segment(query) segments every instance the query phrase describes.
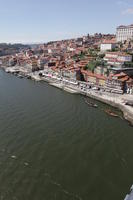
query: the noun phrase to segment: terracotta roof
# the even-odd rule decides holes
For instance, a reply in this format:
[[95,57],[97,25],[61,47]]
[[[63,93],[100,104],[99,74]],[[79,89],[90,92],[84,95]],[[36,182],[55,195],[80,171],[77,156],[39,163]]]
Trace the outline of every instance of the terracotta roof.
[[107,78],[104,76],[97,74],[92,73],[91,71],[81,70],[82,73],[88,75],[86,76],[94,77],[100,79],[106,80]]
[[108,40],[104,39],[106,40],[103,40],[101,44],[116,44],[116,39]]
[[127,81],[129,78],[130,77],[126,76],[119,79],[119,80],[123,82]]
[[126,82],[130,83],[133,83],[133,78],[129,78],[130,79]]
[[130,56],[130,55],[123,52],[107,52],[106,55],[108,54],[121,56]]
[[121,72],[121,73],[113,75],[111,76],[119,77],[126,76],[128,75],[123,72]]

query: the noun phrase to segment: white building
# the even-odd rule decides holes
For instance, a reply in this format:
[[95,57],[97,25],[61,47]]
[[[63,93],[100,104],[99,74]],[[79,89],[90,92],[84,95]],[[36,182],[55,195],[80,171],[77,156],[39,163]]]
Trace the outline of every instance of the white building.
[[116,46],[116,42],[113,38],[112,40],[106,40],[102,41],[101,46],[100,44],[100,49],[103,53],[104,52],[108,50],[113,50]]
[[123,42],[127,40],[133,40],[133,23],[132,25],[126,26],[120,25],[122,26],[117,27],[116,38],[117,36],[117,42]]
[[107,61],[108,64],[110,65],[119,66],[119,67],[123,66],[125,62],[131,62],[132,60],[132,56],[125,53],[119,52],[107,52],[105,55],[104,60]]

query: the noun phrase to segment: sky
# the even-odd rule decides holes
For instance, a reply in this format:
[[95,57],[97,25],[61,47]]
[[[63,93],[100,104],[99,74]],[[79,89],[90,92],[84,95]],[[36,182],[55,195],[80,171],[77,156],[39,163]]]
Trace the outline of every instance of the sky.
[[123,25],[133,24],[133,0],[0,0],[0,43],[39,43],[57,40],[73,38],[81,36],[88,34],[92,34],[96,32],[100,33],[115,33],[117,25]]

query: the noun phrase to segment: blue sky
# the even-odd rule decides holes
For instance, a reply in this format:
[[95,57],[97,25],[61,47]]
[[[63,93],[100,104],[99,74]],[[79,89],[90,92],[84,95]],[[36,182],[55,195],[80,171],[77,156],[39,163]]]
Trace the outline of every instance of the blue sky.
[[17,43],[15,42],[29,43],[46,42],[52,40],[56,40],[75,37],[84,35],[88,33],[92,34],[96,32],[109,33],[115,33],[116,25],[127,24],[133,24],[133,0],[0,0],[0,42],[6,42]]

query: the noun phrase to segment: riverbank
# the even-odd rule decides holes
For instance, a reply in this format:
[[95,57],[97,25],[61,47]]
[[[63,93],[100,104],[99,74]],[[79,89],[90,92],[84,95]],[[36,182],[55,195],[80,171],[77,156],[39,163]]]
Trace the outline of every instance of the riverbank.
[[133,107],[126,105],[125,102],[129,101],[129,100],[133,102],[133,95],[125,94],[115,94],[107,92],[99,91],[92,88],[92,89],[87,88],[84,86],[84,82],[73,82],[68,80],[64,78],[63,79],[59,78],[54,75],[54,76],[46,74],[43,74],[43,72],[41,72],[43,75],[44,76],[39,76],[40,72],[28,73],[26,72],[24,72],[23,68],[18,74],[18,67],[16,72],[13,68],[3,68],[5,72],[12,73],[18,75],[21,74],[21,79],[23,75],[23,77],[26,77],[36,81],[43,81],[47,82],[52,86],[56,87],[70,93],[76,94],[80,94],[97,100],[112,106],[117,108],[121,110],[123,113],[124,118],[127,120],[133,125]]
[[113,107],[114,107],[122,111],[124,119],[125,118],[133,127],[133,107],[126,105],[125,103],[129,101],[129,100],[133,102],[133,95],[125,94],[122,95],[118,94],[107,93],[99,91],[93,91],[91,90],[86,92],[80,91],[78,92],[81,94],[87,96],[91,98],[99,101],[112,106]]
[[117,108],[122,111],[123,115],[124,118],[128,121],[129,121],[130,124],[133,125],[133,107],[126,105],[125,106],[125,102],[129,100],[130,98],[133,102],[133,97],[130,95],[117,95],[107,94],[103,94],[101,95],[100,93],[98,94],[92,92],[88,94],[87,95],[87,96],[102,102],[112,106],[116,108]]

